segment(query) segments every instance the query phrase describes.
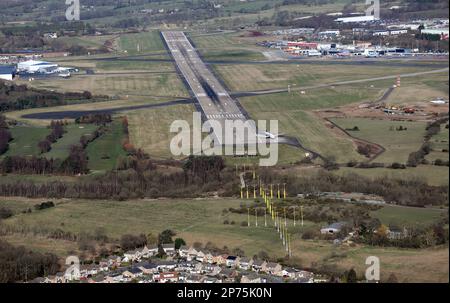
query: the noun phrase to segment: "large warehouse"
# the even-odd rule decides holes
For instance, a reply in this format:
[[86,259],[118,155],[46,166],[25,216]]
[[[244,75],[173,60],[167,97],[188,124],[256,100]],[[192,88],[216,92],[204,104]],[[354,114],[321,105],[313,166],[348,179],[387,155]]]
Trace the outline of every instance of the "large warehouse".
[[0,79],[5,80],[12,81],[14,77],[16,70],[14,66],[0,65]]
[[37,73],[53,73],[58,67],[58,65],[53,63],[43,61],[39,61],[32,60],[18,63],[17,68],[18,72]]

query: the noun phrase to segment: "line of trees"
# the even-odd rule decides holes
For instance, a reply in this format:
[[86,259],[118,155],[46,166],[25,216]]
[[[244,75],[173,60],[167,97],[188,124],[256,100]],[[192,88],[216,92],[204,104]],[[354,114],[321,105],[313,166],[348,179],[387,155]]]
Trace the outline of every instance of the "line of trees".
[[66,124],[62,121],[51,121],[50,128],[51,129],[51,133],[43,140],[38,142],[38,147],[40,151],[40,153],[45,153],[51,150],[51,145],[61,138],[65,132],[64,125]]
[[97,114],[90,114],[79,117],[75,119],[75,123],[80,124],[91,124],[104,125],[108,123],[112,122],[112,118],[111,114],[105,113],[99,113]]
[[0,163],[0,172],[3,174],[11,173],[22,174],[49,174],[56,173],[59,161],[60,160],[49,159],[42,157],[38,157],[10,156],[6,156]]
[[424,180],[417,178],[405,178],[399,179],[382,177],[374,178],[365,177],[357,174],[351,173],[341,176],[339,176],[330,172],[322,171],[315,175],[309,176],[299,176],[295,174],[279,174],[270,169],[261,169],[260,172],[261,179],[264,184],[269,184],[286,183],[287,189],[289,196],[294,196],[300,193],[335,192],[358,192],[382,196],[386,202],[403,205],[416,206],[422,207],[426,205],[448,205],[448,186],[432,186],[427,184]]
[[4,153],[8,150],[9,146],[9,142],[12,140],[12,136],[8,128],[8,125],[3,115],[0,115],[0,155]]
[[448,121],[449,117],[447,116],[434,121],[428,124],[426,128],[426,133],[424,137],[424,142],[418,151],[413,152],[408,156],[407,165],[411,167],[415,167],[420,164],[428,164],[424,157],[429,154],[432,150],[431,143],[430,145],[429,141],[432,137],[440,132],[441,125]]

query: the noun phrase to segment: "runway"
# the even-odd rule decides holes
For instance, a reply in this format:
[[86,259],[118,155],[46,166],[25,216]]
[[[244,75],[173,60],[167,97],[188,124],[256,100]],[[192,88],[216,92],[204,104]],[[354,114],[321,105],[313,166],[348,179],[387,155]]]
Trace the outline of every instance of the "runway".
[[223,131],[228,123],[245,122],[249,120],[241,110],[236,100],[232,98],[224,87],[208,68],[183,32],[179,31],[163,31],[162,35],[173,58],[179,70],[190,89],[193,96],[197,101],[202,111],[204,120],[211,125],[215,144],[224,145],[244,146],[261,142],[266,142],[266,138],[257,135],[256,125],[247,122],[245,131],[237,128],[232,132]]

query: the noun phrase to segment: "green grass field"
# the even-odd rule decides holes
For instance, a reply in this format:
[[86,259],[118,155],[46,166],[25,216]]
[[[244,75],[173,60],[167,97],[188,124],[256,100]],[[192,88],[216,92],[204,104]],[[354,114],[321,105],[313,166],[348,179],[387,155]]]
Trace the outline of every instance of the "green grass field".
[[69,154],[71,146],[78,144],[82,135],[89,135],[98,127],[90,124],[77,125],[79,124],[70,124],[65,127],[66,133],[64,133],[63,137],[57,140],[57,142],[53,143],[49,152],[41,154],[47,158],[61,159],[62,160],[66,158]]
[[[426,123],[422,122],[393,121],[377,119],[357,118],[333,118],[332,120],[344,129],[358,127],[360,131],[352,131],[351,134],[358,138],[367,140],[381,145],[387,150],[374,160],[374,162],[388,163],[389,164],[395,162],[406,163],[409,154],[419,149],[423,142],[423,137],[425,134],[425,129]],[[401,126],[408,130],[400,131],[395,130]]]
[[262,52],[264,48],[256,46],[256,40],[252,38],[242,37],[240,33],[224,33],[226,34],[200,35],[190,34],[190,37],[194,44],[205,60],[222,60],[227,61],[246,60],[251,61],[264,60],[264,56]]
[[88,169],[96,171],[101,170],[111,170],[115,168],[118,157],[122,156],[126,156],[126,152],[122,149],[122,140],[124,139],[124,135],[122,126],[121,121],[114,121],[108,128],[108,132],[103,135],[95,140],[86,147],[86,151],[89,159]]
[[357,153],[350,139],[336,135],[331,129],[329,129],[321,119],[313,114],[305,111],[281,111],[272,113],[264,112],[256,112],[253,116],[257,119],[277,119],[279,124],[279,132],[285,134],[297,137],[305,147],[319,153],[327,158],[331,157],[340,163],[352,160],[360,160],[365,159]]
[[[318,62],[318,64],[304,64],[300,62],[297,64],[243,64],[235,65],[229,64],[223,65],[215,63],[214,68],[223,79],[231,90],[238,91],[247,91],[276,88],[286,88],[289,84],[293,89],[295,86],[304,87],[314,85],[332,83],[360,79],[367,79],[384,76],[425,71],[437,68],[432,65],[427,65],[415,67],[401,66],[394,66],[387,68],[384,66],[374,66],[335,64],[323,62]],[[380,83],[374,81],[373,83],[368,83],[376,86]],[[427,85],[422,84],[422,89]],[[419,78],[416,82],[423,80]],[[394,83],[394,79],[389,82]],[[407,91],[407,88],[401,89]]]
[[170,142],[177,133],[170,133],[170,126],[174,120],[183,120],[188,121],[191,126],[192,124],[192,114],[195,108],[191,105],[177,105],[163,108],[146,109],[135,111],[131,111],[126,113],[129,123],[130,140],[133,145],[138,148],[142,148],[146,152],[153,158],[169,158],[173,157],[170,151]]
[[426,208],[403,207],[401,206],[385,206],[379,210],[371,212],[371,216],[379,219],[382,224],[388,225],[395,225],[398,227],[405,227],[421,225],[428,225],[433,223],[444,217],[447,212],[448,214],[448,209]]
[[[174,73],[139,74],[137,73],[130,72],[123,74],[117,74],[85,75],[77,75],[69,80],[60,78],[48,80],[38,80],[33,82],[32,86],[36,88],[54,90],[65,92],[78,92],[89,91],[96,95],[106,95],[112,97],[123,96],[160,96],[185,97],[189,96],[180,78]],[[121,68],[115,67],[119,70]]]
[[[126,233],[158,233],[165,229],[172,229],[189,244],[196,242],[206,243],[210,241],[220,247],[225,245],[231,249],[238,247],[250,256],[262,250],[266,251],[273,257],[281,257],[286,254],[279,238],[269,219],[269,227],[264,227],[263,217],[259,217],[259,227],[255,227],[255,218],[251,215],[251,227],[241,226],[241,222],[247,222],[247,215],[224,213],[223,210],[232,207],[236,208],[247,202],[234,199],[166,200],[112,201],[84,200],[68,200],[56,201],[56,207],[41,211],[34,211],[30,214],[19,214],[4,221],[3,224],[39,230],[47,230],[60,229],[77,233],[85,232],[92,233],[98,228],[102,228],[109,237],[117,238]],[[295,260],[302,266],[308,267],[314,262],[331,262],[343,270],[354,267],[361,275],[365,268],[364,260],[367,256],[374,255],[379,256],[383,263],[382,277],[386,279],[391,272],[395,273],[401,282],[407,279],[411,281],[448,281],[448,267],[442,265],[448,263],[448,247],[432,249],[403,249],[361,246],[334,246],[330,241],[316,240],[301,240],[300,235],[302,228],[298,223],[294,230],[290,220],[288,229],[293,233],[292,246]],[[8,234],[7,239],[16,245],[25,244],[26,246],[59,253],[63,257],[72,246],[63,241],[50,244],[48,239],[40,237],[31,237],[26,234]],[[22,199],[15,202],[23,207],[33,203]],[[306,222],[305,227],[318,229],[322,225]],[[326,261],[332,253],[337,253],[343,257]],[[235,224],[222,224],[225,219]],[[429,271],[421,272],[425,266]],[[402,215],[395,213],[394,217]],[[419,270],[423,275],[418,275]]]
[[57,40],[70,46],[82,46],[88,48],[97,48],[102,47],[107,40],[109,40],[113,41],[117,36],[111,35],[102,35],[100,36],[89,36],[71,37],[67,37],[65,36],[57,38]]
[[13,140],[9,142],[9,147],[7,151],[1,156],[36,156],[40,154],[38,143],[46,137],[50,133],[50,129],[46,127],[19,126],[18,126],[13,126],[10,130]]
[[371,89],[367,86],[363,85],[355,86],[340,86],[325,88],[321,88],[310,90],[305,90],[305,94],[295,91],[288,93],[280,93],[276,94],[255,96],[240,98],[242,105],[252,114],[258,112],[289,111],[298,110],[310,110],[335,107],[356,102],[370,101],[376,99],[383,90],[379,88]]
[[[160,72],[166,72],[170,71],[175,72],[174,65],[170,62],[144,61],[145,58],[139,58],[143,60],[137,61],[131,61],[122,59],[110,60],[102,60],[96,61],[96,70],[99,72],[126,72],[128,71],[131,75],[135,71]],[[168,59],[168,57],[161,55],[161,59]],[[152,56],[151,58],[156,58]]]
[[375,168],[367,169],[342,167],[334,173],[341,175],[351,173],[355,173],[364,176],[372,178],[381,178],[385,177],[405,180],[412,179],[417,179],[422,180],[426,182],[431,185],[440,186],[444,186],[448,185],[449,179],[449,172],[448,167],[441,166],[425,165],[420,165],[416,167],[409,167],[406,169]]
[[261,52],[254,51],[242,49],[234,49],[230,50],[213,50],[207,51],[203,53],[203,59],[209,61],[222,61],[220,60],[228,61],[239,60],[254,61],[263,60],[264,58]]
[[433,136],[430,140],[432,151],[425,157],[426,159],[427,160],[432,162],[438,159],[445,161],[449,161],[449,129],[445,127],[449,123],[445,123],[441,125],[441,129],[439,133]]
[[279,126],[279,132],[285,134],[297,137],[305,147],[321,154],[326,157],[333,156],[337,162],[345,162],[351,160],[361,160],[364,158],[356,152],[352,141],[348,138],[336,134],[333,130],[326,126],[323,120],[307,110],[338,106],[349,103],[372,99],[379,93],[378,89],[366,90],[348,87],[336,87],[334,88],[326,88],[308,91],[303,95],[296,92],[261,96],[247,97],[240,99],[243,106],[250,114],[253,119],[258,120],[278,120]]
[[122,51],[126,51],[129,54],[135,54],[144,53],[157,52],[164,51],[164,46],[158,31],[152,31],[148,32],[145,32],[133,34],[128,34],[120,36],[119,42],[119,46]]
[[[412,104],[425,102],[426,103],[437,98],[441,98],[448,99],[449,94],[448,77],[449,77],[448,72],[441,72],[443,73],[429,74],[421,77],[401,78],[401,86],[396,88],[385,101],[388,104]],[[431,62],[426,63],[429,67],[433,67],[433,63]]]

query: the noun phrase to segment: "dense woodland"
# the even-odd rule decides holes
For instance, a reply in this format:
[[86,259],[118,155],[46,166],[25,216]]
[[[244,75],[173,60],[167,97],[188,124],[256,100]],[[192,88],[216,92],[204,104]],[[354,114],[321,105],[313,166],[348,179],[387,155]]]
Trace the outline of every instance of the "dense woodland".
[[[77,183],[68,183],[60,181],[44,183],[37,183],[29,181],[19,181],[0,184],[0,196],[14,196],[60,198],[118,199],[170,197],[177,197],[184,198],[208,196],[217,191],[221,196],[232,196],[238,194],[238,178],[232,168],[223,168],[223,160],[219,157],[204,157],[186,160],[184,167],[163,165],[139,154],[131,155],[124,170],[112,171],[104,175],[83,177]],[[274,183],[287,183],[288,196],[295,196],[299,193],[313,193],[324,191],[360,192],[382,196],[387,202],[412,206],[441,205],[448,205],[448,186],[431,186],[420,180],[407,180],[380,178],[374,180],[357,175],[338,176],[328,172],[322,172],[314,176],[303,177],[292,174],[279,175],[269,170],[262,170],[262,177],[265,184]],[[73,147],[71,154],[61,165],[63,172],[72,173],[85,173],[87,160],[82,147]],[[15,157],[7,157],[2,163],[0,170],[4,172],[16,163],[21,168],[27,163],[31,162],[14,161]],[[46,161],[35,157],[32,168],[43,172],[44,168],[37,164],[43,165],[47,169]],[[24,173],[28,170],[23,168]]]
[[38,277],[54,274],[59,270],[58,257],[52,254],[43,254],[30,251],[24,247],[16,247],[0,239],[0,283],[10,283],[18,281],[28,281]]
[[0,112],[19,110],[30,108],[47,107],[71,104],[89,102],[104,101],[109,98],[106,96],[93,96],[90,92],[86,91],[82,93],[74,92],[61,93],[54,91],[43,90],[30,88],[25,85],[19,85],[13,84],[0,80]]

